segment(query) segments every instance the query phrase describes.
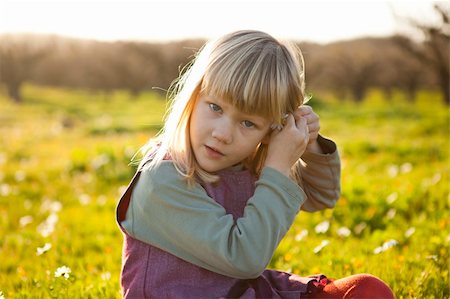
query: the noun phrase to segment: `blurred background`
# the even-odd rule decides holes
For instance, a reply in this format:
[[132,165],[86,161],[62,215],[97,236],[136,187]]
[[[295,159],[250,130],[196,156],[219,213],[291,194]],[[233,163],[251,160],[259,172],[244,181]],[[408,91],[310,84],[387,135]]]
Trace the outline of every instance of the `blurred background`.
[[118,89],[128,90],[131,97],[138,96],[140,92],[154,88],[165,90],[178,75],[182,67],[206,40],[237,29],[260,29],[280,38],[291,39],[298,43],[304,54],[307,68],[307,85],[310,92],[330,91],[342,99],[362,100],[369,88],[379,88],[389,97],[394,89],[407,92],[409,100],[414,100],[418,89],[432,89],[441,92],[443,102],[449,103],[449,3],[425,1],[262,1],[25,1],[1,0],[0,5],[0,80],[12,101],[22,102],[21,89],[24,83],[87,89],[107,92]]

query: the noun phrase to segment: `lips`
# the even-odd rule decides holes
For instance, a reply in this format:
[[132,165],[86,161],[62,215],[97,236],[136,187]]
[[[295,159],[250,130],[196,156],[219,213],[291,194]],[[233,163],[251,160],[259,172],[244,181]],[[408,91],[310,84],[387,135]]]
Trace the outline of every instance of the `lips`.
[[208,155],[213,158],[219,158],[224,156],[224,154],[217,149],[209,146],[205,145],[205,148]]

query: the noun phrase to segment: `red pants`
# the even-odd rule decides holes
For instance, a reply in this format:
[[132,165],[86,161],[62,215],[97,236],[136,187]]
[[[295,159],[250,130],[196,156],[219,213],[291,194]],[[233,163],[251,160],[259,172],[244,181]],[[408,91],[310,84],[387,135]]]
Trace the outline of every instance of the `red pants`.
[[341,299],[353,298],[357,299],[364,298],[383,299],[394,298],[393,292],[383,281],[372,275],[366,274],[358,274],[335,280],[323,279],[315,285],[320,287],[315,289],[315,292],[309,293],[306,295],[302,295],[302,298],[343,298]]

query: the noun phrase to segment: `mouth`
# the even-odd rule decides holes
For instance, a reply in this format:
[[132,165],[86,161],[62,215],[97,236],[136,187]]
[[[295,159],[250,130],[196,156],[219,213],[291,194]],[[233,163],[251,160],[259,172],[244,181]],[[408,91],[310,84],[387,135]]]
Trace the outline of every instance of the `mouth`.
[[220,157],[225,156],[224,154],[217,149],[213,147],[211,147],[207,145],[205,145],[205,150],[206,148],[207,153],[214,157]]

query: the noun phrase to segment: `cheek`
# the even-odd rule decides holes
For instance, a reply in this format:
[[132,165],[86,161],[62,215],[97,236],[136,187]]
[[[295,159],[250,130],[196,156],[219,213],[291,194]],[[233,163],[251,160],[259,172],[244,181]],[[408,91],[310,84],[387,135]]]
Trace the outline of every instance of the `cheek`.
[[198,133],[197,135],[198,128],[197,130],[197,119],[194,113],[191,116],[188,126],[189,136],[190,134],[190,139],[192,144],[195,144]]
[[261,133],[256,133],[258,134],[247,134],[242,137],[242,139],[244,143],[246,148],[253,149],[255,149],[262,141],[263,143],[264,137],[265,135]]
[[207,116],[202,111],[197,109],[192,112],[189,125],[189,130],[190,134],[191,142],[195,143],[196,139],[200,138],[200,137],[205,135],[207,129],[208,121]]

